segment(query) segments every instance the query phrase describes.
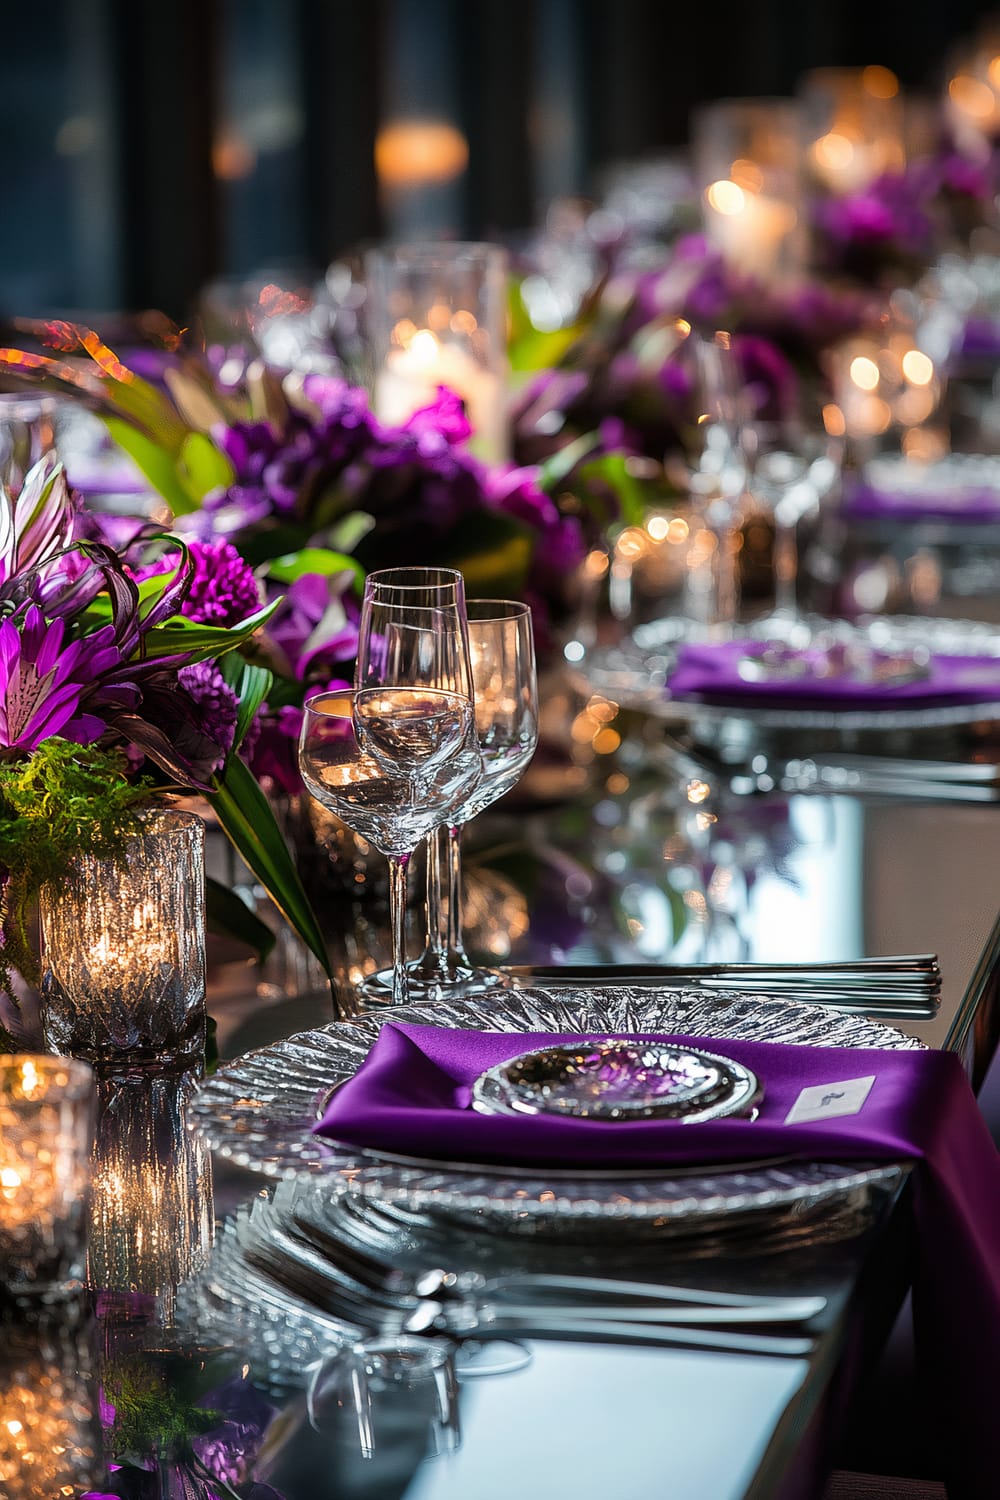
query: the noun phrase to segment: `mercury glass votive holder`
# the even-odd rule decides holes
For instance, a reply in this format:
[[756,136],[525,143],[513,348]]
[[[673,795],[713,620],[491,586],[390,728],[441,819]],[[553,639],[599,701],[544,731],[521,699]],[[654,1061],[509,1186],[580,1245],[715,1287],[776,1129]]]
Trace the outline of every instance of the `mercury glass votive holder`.
[[82,1310],[70,1306],[26,1322],[5,1322],[0,1328],[0,1495],[9,1500],[55,1500],[59,1497],[78,1497],[90,1492],[104,1472],[95,1359],[91,1327],[83,1320]]
[[93,1162],[87,1283],[95,1292],[140,1294],[155,1299],[160,1326],[172,1325],[176,1288],[206,1261],[214,1235],[214,1207],[211,1156],[206,1144],[187,1127],[185,1112],[202,1076],[199,1071],[102,1076],[98,1083],[98,1109]]
[[80,855],[67,884],[43,889],[40,904],[44,961],[43,1026],[46,1043],[55,1050],[106,1065],[184,1067],[203,1055],[205,1030],[204,823],[193,813],[171,809],[146,813],[116,860]]
[[80,1284],[84,1272],[88,1223],[89,1161],[95,1115],[95,1082],[92,1070],[86,1063],[66,1058],[29,1054],[15,1054],[0,1058],[0,1284],[13,1295],[59,1293]]

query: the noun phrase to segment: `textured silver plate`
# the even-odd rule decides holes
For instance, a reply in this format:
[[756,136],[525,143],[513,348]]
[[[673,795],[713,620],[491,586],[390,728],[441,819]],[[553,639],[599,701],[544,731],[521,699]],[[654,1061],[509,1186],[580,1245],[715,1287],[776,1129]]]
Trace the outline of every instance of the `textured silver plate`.
[[332,1090],[355,1074],[386,1020],[511,1032],[542,1031],[575,1035],[601,1033],[680,1033],[720,1041],[731,1038],[799,1044],[920,1050],[919,1041],[865,1018],[766,997],[618,987],[548,992],[534,988],[430,1007],[404,1007],[297,1035],[221,1067],[202,1087],[191,1106],[191,1124],[222,1155],[273,1180],[308,1172],[327,1172],[332,1184],[413,1210],[527,1228],[566,1219],[662,1221],[772,1210],[791,1203],[808,1204],[870,1181],[880,1170],[854,1165],[792,1161],[628,1174],[491,1169],[458,1162],[391,1159],[332,1142],[312,1133]]

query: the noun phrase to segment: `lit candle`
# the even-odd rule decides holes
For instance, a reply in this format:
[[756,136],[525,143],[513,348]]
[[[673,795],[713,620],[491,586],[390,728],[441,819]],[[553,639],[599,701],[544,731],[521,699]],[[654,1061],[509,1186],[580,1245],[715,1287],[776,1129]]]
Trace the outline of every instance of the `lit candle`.
[[[479,363],[461,342],[447,340],[429,329],[397,325],[384,365],[375,379],[374,405],[377,416],[388,425],[401,425],[417,410],[433,402],[439,386],[445,386],[462,398],[473,432],[472,444],[482,457],[501,462],[507,447],[504,383],[497,372]],[[473,314],[458,312],[450,320],[452,326],[461,322],[474,334],[476,326]]]
[[16,1055],[0,1059],[0,1280],[15,1290],[43,1290],[76,1280],[82,1272],[86,1233],[86,1206],[94,1106],[94,1077],[87,1064],[48,1056]]
[[797,211],[791,204],[750,189],[730,179],[721,179],[711,184],[705,193],[705,219],[708,236],[734,269],[763,280],[771,279],[779,270],[787,254],[790,240],[798,224]]
[[898,80],[891,70],[876,64],[860,69],[818,69],[806,75],[803,84],[803,94],[814,137],[807,156],[815,176],[834,195],[859,193],[883,173],[901,170],[905,163],[902,110]]

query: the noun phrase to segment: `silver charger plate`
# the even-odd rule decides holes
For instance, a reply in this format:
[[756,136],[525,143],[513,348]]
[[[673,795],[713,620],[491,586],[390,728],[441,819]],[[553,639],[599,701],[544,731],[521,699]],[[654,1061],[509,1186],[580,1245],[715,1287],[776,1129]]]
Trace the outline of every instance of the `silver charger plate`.
[[670,1222],[773,1210],[792,1203],[807,1205],[877,1179],[885,1169],[865,1165],[787,1161],[622,1173],[500,1168],[428,1159],[393,1158],[330,1141],[312,1133],[333,1090],[355,1074],[387,1020],[506,1032],[685,1034],[721,1042],[728,1038],[796,1044],[919,1050],[922,1044],[892,1028],[861,1017],[773,998],[622,986],[559,990],[529,989],[425,1007],[408,1006],[298,1034],[219,1068],[194,1097],[189,1117],[193,1126],[219,1154],[272,1180],[312,1172],[328,1173],[331,1189],[348,1190],[414,1211],[531,1229],[584,1220],[594,1227],[619,1221]]

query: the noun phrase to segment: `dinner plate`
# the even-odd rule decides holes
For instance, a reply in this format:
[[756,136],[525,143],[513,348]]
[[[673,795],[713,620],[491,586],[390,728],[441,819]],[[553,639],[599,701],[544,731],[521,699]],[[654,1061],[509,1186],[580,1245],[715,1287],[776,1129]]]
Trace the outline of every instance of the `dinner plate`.
[[808,1204],[878,1178],[881,1170],[857,1165],[780,1161],[706,1167],[593,1172],[485,1167],[477,1164],[391,1156],[343,1145],[312,1133],[333,1090],[355,1074],[387,1020],[506,1032],[685,1034],[721,1043],[728,1038],[796,1044],[919,1050],[919,1041],[869,1019],[769,997],[622,986],[559,990],[528,989],[424,1007],[407,1005],[294,1036],[220,1067],[191,1101],[191,1125],[223,1156],[272,1180],[311,1172],[327,1173],[335,1186],[415,1211],[531,1228],[585,1219],[593,1226],[619,1220],[674,1221],[775,1209],[791,1203]]
[[[748,691],[738,704],[718,704],[671,697],[665,685],[677,651],[686,635],[674,618],[638,626],[626,646],[616,648],[623,666],[614,684],[616,701],[623,707],[636,709],[669,722],[692,724],[698,737],[715,738],[721,727],[735,720],[750,729],[845,733],[885,733],[956,728],[1000,718],[1000,688],[995,701],[933,707],[913,702],[874,708],[798,707],[793,703],[765,706],[754,703],[754,694]],[[897,616],[836,623],[845,641],[852,635],[865,644],[886,652],[925,648],[937,655],[1000,657],[1000,631],[989,622]],[[751,621],[741,628],[749,643],[767,637],[764,624]],[[586,660],[576,670],[579,675],[591,679]],[[652,681],[646,663],[655,663]],[[601,692],[600,681],[591,681],[591,687]]]

